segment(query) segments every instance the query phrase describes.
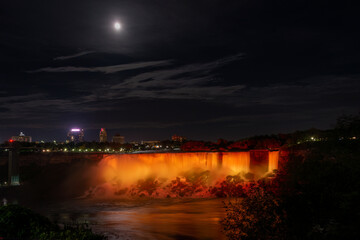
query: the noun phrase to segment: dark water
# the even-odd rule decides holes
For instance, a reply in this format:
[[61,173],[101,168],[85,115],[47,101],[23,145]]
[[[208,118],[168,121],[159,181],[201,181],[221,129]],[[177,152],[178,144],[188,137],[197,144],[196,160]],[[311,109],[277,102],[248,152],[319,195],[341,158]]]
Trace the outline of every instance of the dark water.
[[104,234],[108,236],[110,240],[115,239],[157,239],[161,240],[180,239],[225,239],[219,222],[224,216],[225,212],[223,208],[222,200],[218,199],[201,199],[189,200],[161,199],[159,200],[115,200],[111,201],[97,200],[74,200],[66,202],[52,204],[50,203],[35,207],[35,210],[58,222],[88,222],[95,232]]

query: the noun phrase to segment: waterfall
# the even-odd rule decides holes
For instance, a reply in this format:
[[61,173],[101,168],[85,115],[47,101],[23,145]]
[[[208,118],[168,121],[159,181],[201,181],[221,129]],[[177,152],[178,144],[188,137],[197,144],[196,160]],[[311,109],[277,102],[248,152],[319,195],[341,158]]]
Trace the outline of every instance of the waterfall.
[[230,170],[229,174],[236,174],[240,172],[247,173],[250,171],[250,152],[224,152],[223,154],[222,167],[226,169]]
[[113,154],[105,155],[97,167],[94,179],[99,183],[86,192],[85,196],[107,197],[116,196],[140,196],[163,197],[181,197],[185,196],[194,197],[225,196],[223,195],[233,194],[233,189],[237,189],[237,184],[241,184],[245,181],[261,178],[267,173],[277,168],[278,164],[279,152],[271,152],[267,150],[253,150],[241,152],[184,152],[117,154]]
[[247,173],[252,171],[251,164],[265,165],[265,169],[262,173],[254,172],[260,176],[269,171],[277,169],[279,153],[276,151],[272,152],[262,151],[260,156],[264,156],[259,163],[259,158],[253,160],[251,156],[256,156],[256,154],[252,154],[248,151],[246,152],[196,152],[174,153],[152,153],[130,154],[119,154],[107,155],[100,163],[100,168],[107,182],[108,181],[117,181],[123,184],[134,184],[137,180],[149,177],[168,178],[175,178],[181,175],[181,173],[197,169],[202,171],[221,172],[221,175],[234,175],[240,173]]
[[271,151],[273,152],[269,152],[269,172],[273,172],[271,171],[278,169],[279,152],[280,151]]

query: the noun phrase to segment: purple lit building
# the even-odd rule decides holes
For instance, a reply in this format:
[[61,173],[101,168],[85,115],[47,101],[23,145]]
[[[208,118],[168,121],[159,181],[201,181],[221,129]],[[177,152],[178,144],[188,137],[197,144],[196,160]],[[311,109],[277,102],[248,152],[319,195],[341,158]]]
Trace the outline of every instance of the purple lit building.
[[73,128],[72,130],[71,128],[67,135],[67,142],[74,142],[76,143],[85,141],[84,140],[84,130],[82,129],[77,128]]

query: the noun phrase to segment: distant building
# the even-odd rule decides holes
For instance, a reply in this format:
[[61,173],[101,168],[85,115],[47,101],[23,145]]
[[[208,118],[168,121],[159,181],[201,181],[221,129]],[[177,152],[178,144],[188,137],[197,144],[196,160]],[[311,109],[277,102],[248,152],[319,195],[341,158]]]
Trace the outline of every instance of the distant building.
[[112,141],[112,142],[117,143],[124,144],[125,142],[125,137],[120,135],[121,134],[117,134],[113,136]]
[[83,142],[84,140],[84,131],[83,129],[75,128],[73,129],[72,129],[68,132],[67,137],[67,141],[70,142],[74,142],[78,143],[79,142]]
[[107,137],[107,133],[105,129],[103,128],[101,128],[99,135],[100,142],[107,142],[108,141]]
[[175,134],[175,135],[172,136],[172,141],[178,142],[182,142],[186,141],[186,138],[182,136],[179,136]]
[[141,141],[141,144],[144,145],[154,146],[159,144],[162,142],[155,140],[151,140],[153,141]]
[[21,142],[32,142],[32,137],[30,136],[24,136],[26,135],[22,132],[20,132],[19,136],[13,136],[12,135],[11,140]]

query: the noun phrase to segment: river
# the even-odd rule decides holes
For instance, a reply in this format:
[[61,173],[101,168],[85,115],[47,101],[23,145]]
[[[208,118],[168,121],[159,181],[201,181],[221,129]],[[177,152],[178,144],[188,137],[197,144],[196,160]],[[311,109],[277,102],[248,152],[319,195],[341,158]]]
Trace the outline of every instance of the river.
[[109,240],[122,239],[133,239],[137,240],[150,239],[164,240],[179,239],[208,239],[226,239],[222,231],[220,220],[224,217],[225,213],[221,199],[166,199],[144,200],[91,200],[79,199],[58,203],[50,203],[38,205],[32,208],[53,220],[61,223],[68,222],[86,222],[90,224],[94,232],[103,234],[108,236]]

